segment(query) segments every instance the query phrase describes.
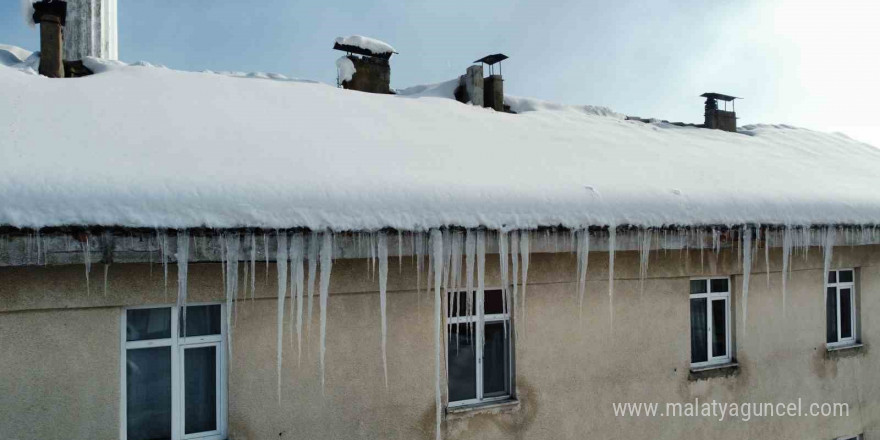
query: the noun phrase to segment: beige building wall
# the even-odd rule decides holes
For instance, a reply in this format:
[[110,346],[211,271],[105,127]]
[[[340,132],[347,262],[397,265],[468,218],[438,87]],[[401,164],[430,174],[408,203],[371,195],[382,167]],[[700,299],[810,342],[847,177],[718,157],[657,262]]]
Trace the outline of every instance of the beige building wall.
[[[518,309],[516,350],[516,383],[520,407],[511,413],[474,415],[444,422],[446,439],[636,439],[830,439],[864,432],[867,439],[880,438],[880,359],[871,344],[880,339],[880,246],[835,248],[833,268],[858,267],[863,349],[845,356],[828,356],[825,347],[824,301],[821,249],[811,247],[808,258],[796,254],[783,316],[780,251],[772,252],[769,288],[761,252],[751,276],[747,323],[743,324],[742,277],[734,253],[725,251],[717,260],[707,251],[701,264],[699,252],[652,251],[648,279],[641,293],[637,252],[617,253],[612,325],[609,309],[607,253],[590,253],[589,279],[582,317],[578,309],[575,258],[572,254],[533,254],[525,310]],[[388,310],[388,388],[384,382],[381,360],[378,283],[367,260],[336,260],[331,277],[326,359],[326,383],[322,391],[318,361],[318,301],[315,297],[311,333],[305,336],[302,357],[297,359],[296,342],[286,332],[281,403],[276,396],[276,275],[273,266],[257,265],[257,299],[240,303],[233,331],[233,354],[229,374],[229,438],[234,439],[316,439],[320,438],[431,439],[434,435],[434,361],[432,296],[414,291],[416,270],[407,256],[399,273],[397,258],[390,263]],[[93,265],[88,294],[83,266],[0,268],[0,439],[113,439],[119,436],[120,316],[125,305],[172,304],[176,297],[176,269],[170,265],[166,299],[161,265],[121,264],[109,266],[107,293],[103,286],[103,266]],[[732,276],[737,375],[701,380],[689,380],[689,278],[712,274]],[[680,418],[614,417],[614,402],[693,402],[695,398],[730,403],[759,402],[849,403],[849,417],[758,418],[718,422],[710,417]],[[191,264],[189,270],[190,301],[223,300],[220,264]],[[497,255],[488,256],[487,285],[498,285]]]

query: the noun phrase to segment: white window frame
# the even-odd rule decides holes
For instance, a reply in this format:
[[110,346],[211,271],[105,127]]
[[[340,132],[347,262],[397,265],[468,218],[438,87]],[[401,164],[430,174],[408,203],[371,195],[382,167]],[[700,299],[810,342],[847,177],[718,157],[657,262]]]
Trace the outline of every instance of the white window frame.
[[834,440],[863,440],[863,434],[858,434],[860,435],[853,436],[849,436],[839,437],[836,439]]
[[[690,321],[690,301],[694,299],[706,298],[707,328],[706,340],[707,346],[707,361],[701,362],[691,362],[691,368],[698,368],[731,363],[733,358],[732,354],[731,315],[731,282],[730,277],[699,277],[697,278],[692,278],[691,281],[706,281],[707,285],[707,293],[690,294],[688,300],[688,315]],[[725,312],[726,316],[725,323],[726,354],[722,356],[713,356],[712,338],[714,326],[714,318],[712,314],[712,306],[713,300],[723,299],[725,302]],[[722,279],[727,281],[727,292],[713,292],[711,288],[711,281]],[[689,333],[691,332],[692,328],[689,320]],[[689,334],[690,338],[692,339],[693,335]],[[688,287],[690,290],[690,283]],[[693,355],[691,352],[691,359]]]
[[[858,343],[857,329],[858,319],[856,300],[856,289],[855,284],[856,276],[856,272],[854,268],[830,269],[829,273],[825,273],[825,295],[827,296],[829,288],[834,287],[836,292],[837,334],[838,340],[834,342],[827,342],[827,317],[828,309],[826,296],[824,305],[826,317],[825,321],[826,333],[826,346],[832,348],[853,345]],[[841,290],[843,289],[850,289],[850,299],[851,337],[847,338],[841,338],[841,331]],[[840,272],[848,272],[852,272],[852,282],[840,282]],[[835,272],[835,283],[828,282],[830,272]]]
[[[446,364],[446,371],[449,372],[449,348],[448,339],[450,326],[457,324],[465,325],[474,323],[475,339],[478,343],[476,348],[476,398],[458,401],[449,401],[446,407],[451,408],[480,405],[494,402],[510,400],[512,396],[513,384],[513,347],[510,309],[507,313],[484,315],[484,296],[480,295],[477,289],[474,289],[474,305],[476,315],[453,317],[448,315],[446,321],[445,337],[447,341]],[[495,323],[507,321],[508,336],[507,358],[508,364],[508,393],[502,396],[484,397],[483,384],[484,328],[487,323]],[[466,292],[466,288],[446,290],[446,300],[448,303],[450,295]],[[485,287],[482,292],[493,291],[503,291],[502,287]],[[446,310],[451,313],[453,304],[447,304]],[[449,395],[449,384],[447,379],[447,399]]]
[[[172,413],[171,428],[172,440],[187,440],[191,439],[208,440],[224,440],[227,436],[227,414],[228,408],[227,393],[228,389],[226,355],[227,348],[226,343],[227,334],[224,303],[216,302],[187,303],[188,307],[212,305],[220,305],[220,316],[221,334],[191,337],[179,337],[179,308],[174,305],[150,305],[123,307],[121,315],[120,326],[121,349],[120,354],[120,440],[127,440],[127,374],[126,367],[127,351],[131,349],[162,347],[171,347]],[[214,431],[189,434],[184,434],[185,420],[184,395],[183,391],[184,357],[186,349],[207,347],[215,345],[217,356],[217,376],[219,380],[217,386],[218,411],[217,420],[218,429]],[[137,309],[154,309],[171,309],[171,338],[134,341],[127,341],[127,311]]]

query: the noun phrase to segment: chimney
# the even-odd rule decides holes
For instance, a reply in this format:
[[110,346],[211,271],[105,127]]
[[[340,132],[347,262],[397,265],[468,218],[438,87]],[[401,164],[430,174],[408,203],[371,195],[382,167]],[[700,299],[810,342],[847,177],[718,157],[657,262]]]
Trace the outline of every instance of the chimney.
[[484,107],[484,86],[483,69],[482,65],[472,65],[467,68],[466,74],[461,76],[459,80],[459,86],[455,92],[456,99],[463,103],[469,103],[476,106]]
[[[718,93],[708,92],[700,96],[706,98],[705,107],[705,117],[704,128],[715,129],[731,132],[737,132],[737,126],[734,100],[739,98]],[[724,102],[724,109],[720,110],[718,107],[719,100]],[[727,103],[731,102],[731,110],[727,111]]]
[[40,25],[40,43],[41,51],[39,69],[39,74],[52,78],[64,78],[63,51],[63,29],[66,19],[67,3],[62,0],[42,0],[33,3],[34,11],[33,20]]
[[338,74],[338,84],[346,89],[379,94],[392,94],[390,86],[390,57],[397,52],[388,44],[371,38],[358,36],[344,37],[337,38],[333,48],[345,52],[346,55],[337,60]]
[[68,0],[67,14],[69,21],[65,28],[64,45],[65,60],[80,60],[88,56],[114,60],[118,59],[117,28],[117,0]]
[[[483,81],[483,107],[492,108],[497,111],[506,111],[504,102],[503,79],[501,73],[500,62],[509,58],[505,55],[500,53],[487,56],[475,61],[475,63],[485,64],[489,66],[489,76],[485,77]],[[494,67],[497,63],[500,71],[495,75]]]

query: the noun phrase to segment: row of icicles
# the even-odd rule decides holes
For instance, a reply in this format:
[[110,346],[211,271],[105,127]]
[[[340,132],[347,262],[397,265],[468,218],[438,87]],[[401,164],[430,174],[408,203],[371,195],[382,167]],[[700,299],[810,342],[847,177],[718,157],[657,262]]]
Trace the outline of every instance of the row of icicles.
[[[718,254],[724,245],[736,246],[742,272],[743,324],[747,318],[750,275],[762,241],[768,282],[770,276],[769,249],[772,244],[782,249],[782,294],[784,311],[793,250],[800,249],[805,258],[810,246],[819,243],[823,246],[825,273],[830,269],[832,250],[839,234],[850,244],[871,244],[877,242],[877,227],[837,228],[736,226],[728,228],[682,228],[678,229],[622,228],[561,230],[527,231],[491,231],[483,229],[434,229],[427,232],[378,232],[353,234],[359,255],[369,255],[367,261],[374,271],[378,261],[382,365],[387,389],[387,289],[390,235],[395,234],[400,267],[407,251],[416,259],[417,291],[421,291],[423,273],[427,270],[427,292],[434,290],[435,388],[437,411],[437,438],[440,438],[442,361],[444,292],[461,289],[481,295],[484,289],[487,247],[493,245],[498,253],[504,312],[518,310],[525,317],[529,262],[533,242],[541,252],[575,252],[577,257],[577,299],[582,314],[592,239],[605,239],[609,258],[608,283],[609,315],[613,327],[614,275],[615,253],[618,249],[618,235],[630,239],[627,248],[638,250],[640,290],[644,290],[651,250],[676,248],[687,252],[698,247],[702,264],[705,250]],[[289,334],[297,340],[298,358],[302,353],[303,319],[309,326],[312,321],[313,299],[317,284],[320,319],[320,366],[322,390],[324,382],[328,295],[335,238],[332,232],[278,232],[262,234],[267,274],[270,260],[270,235],[275,241],[275,257],[277,277],[277,366],[279,403],[281,395],[285,301],[290,300]],[[256,233],[221,232],[218,236],[226,299],[227,347],[232,358],[233,312],[239,287],[240,264],[244,260],[244,277],[253,298],[255,294],[257,244]],[[176,255],[178,279],[177,306],[183,310],[183,326],[186,322],[187,278],[191,243],[197,239],[186,230],[176,231]],[[160,229],[156,234],[156,242],[163,268],[167,293],[168,263],[171,258],[168,232]],[[446,316],[452,318],[463,308],[469,316],[476,306],[468,294],[465,306],[456,304],[460,295],[452,295],[446,302]],[[91,263],[91,239],[87,235],[83,248],[87,286]],[[45,264],[47,251],[38,231],[27,239],[36,244],[38,264],[41,252]],[[200,242],[207,249],[207,239]]]

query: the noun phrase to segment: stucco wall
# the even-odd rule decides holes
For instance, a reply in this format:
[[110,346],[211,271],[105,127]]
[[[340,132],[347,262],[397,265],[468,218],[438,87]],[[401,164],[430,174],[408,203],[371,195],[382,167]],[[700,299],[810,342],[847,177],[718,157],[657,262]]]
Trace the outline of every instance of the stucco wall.
[[[772,252],[769,289],[761,253],[753,269],[746,326],[742,325],[741,275],[732,277],[736,354],[740,369],[734,377],[689,381],[689,335],[688,278],[716,270],[717,274],[739,273],[734,252],[723,252],[717,264],[707,251],[701,266],[699,252],[658,251],[653,253],[644,292],[639,290],[637,253],[617,253],[613,328],[610,322],[606,253],[591,253],[588,289],[581,318],[577,306],[574,256],[567,254],[533,254],[525,318],[517,323],[516,378],[521,408],[512,414],[482,415],[445,422],[444,429],[448,439],[643,438],[659,439],[704,438],[734,439],[751,438],[829,439],[864,432],[869,439],[880,436],[880,360],[872,345],[880,336],[874,317],[880,316],[880,248],[876,247],[836,248],[833,267],[860,267],[862,336],[867,347],[854,356],[828,359],[825,353],[821,250],[812,248],[808,260],[796,254],[784,318],[781,297],[780,252]],[[394,258],[389,271],[388,389],[384,384],[381,361],[377,283],[366,260],[339,260],[334,263],[328,321],[326,384],[322,393],[318,363],[318,303],[315,299],[311,334],[298,362],[295,341],[286,336],[281,405],[277,402],[275,366],[276,335],[274,266],[266,279],[264,264],[257,263],[257,300],[241,304],[234,331],[234,350],[229,379],[229,417],[230,439],[298,438],[434,438],[432,301],[427,293],[415,293],[415,269],[406,257],[400,274]],[[103,292],[103,266],[93,265],[90,294],[86,293],[83,266],[0,269],[0,426],[0,438],[114,438],[118,437],[119,365],[119,315],[124,305],[164,303],[162,266],[141,264],[111,265],[107,296]],[[614,418],[612,402],[689,402],[695,399],[729,402],[849,402],[849,418],[785,418],[715,421],[710,418]],[[221,270],[218,264],[192,264],[189,283],[191,301],[221,300]],[[498,285],[497,256],[490,256],[487,285]],[[176,270],[169,266],[168,304],[176,295]]]

